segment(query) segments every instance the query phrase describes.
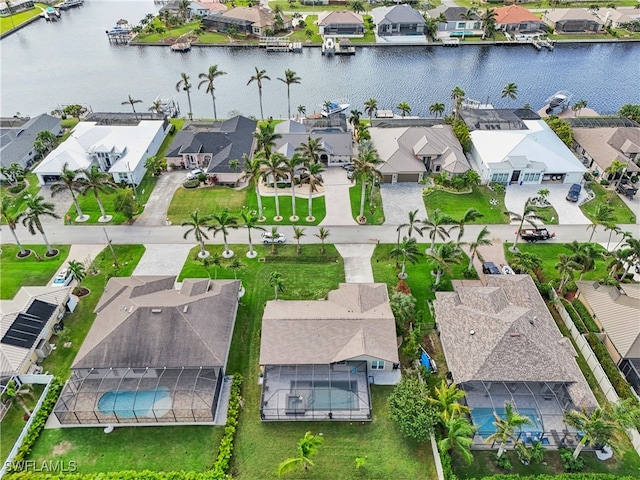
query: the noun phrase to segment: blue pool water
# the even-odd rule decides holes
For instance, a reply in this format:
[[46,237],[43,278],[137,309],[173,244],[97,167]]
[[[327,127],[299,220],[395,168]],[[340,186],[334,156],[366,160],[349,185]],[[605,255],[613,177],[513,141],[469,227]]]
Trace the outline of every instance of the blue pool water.
[[110,391],[104,394],[100,399],[98,403],[98,409],[100,413],[107,415],[116,415],[123,418],[146,417],[154,417],[154,411],[156,417],[163,416],[171,405],[171,399],[169,391],[167,387],[161,386],[155,389],[142,391]]
[[[496,432],[496,428],[493,424],[496,420],[494,413],[494,409],[490,408],[475,408],[471,410],[472,423],[476,426],[478,434],[485,438]],[[531,425],[522,425],[521,430],[525,436],[528,432],[531,438],[540,438],[544,430],[537,409],[523,408],[518,410],[518,413],[528,417],[534,423]],[[505,413],[503,408],[495,409],[495,412],[504,419]]]

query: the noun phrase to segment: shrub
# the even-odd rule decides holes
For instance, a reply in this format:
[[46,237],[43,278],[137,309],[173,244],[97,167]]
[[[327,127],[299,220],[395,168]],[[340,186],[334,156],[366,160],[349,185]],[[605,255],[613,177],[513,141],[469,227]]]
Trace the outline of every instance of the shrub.
[[600,333],[600,329],[595,322],[593,318],[583,303],[578,299],[574,299],[571,303],[574,308],[579,315],[588,331],[595,333]]
[[564,299],[560,299],[562,304],[571,318],[574,324],[578,330],[580,334],[584,335],[588,333],[588,331],[584,325],[579,315],[568,301]]
[[564,470],[568,472],[577,472],[581,471],[584,467],[584,460],[579,456],[576,458],[573,457],[573,451],[569,449],[562,449],[559,451],[562,464]]
[[452,460],[449,452],[440,450],[439,452],[442,465],[443,469],[443,472],[445,480],[457,480],[457,477],[453,471],[452,464]]
[[188,180],[183,183],[183,187],[189,189],[197,188],[200,184],[200,180],[196,178],[197,179],[192,179]]
[[565,287],[565,291],[569,292],[573,292],[577,291],[577,286],[574,280],[568,280],[565,284],[564,289]]
[[14,185],[13,185],[8,188],[8,192],[12,194],[17,194],[21,192],[25,189],[27,185],[25,181],[21,181]]
[[609,181],[603,178],[603,179],[600,180],[600,185],[604,186],[608,186],[610,183]]
[[241,389],[242,377],[239,375],[235,375],[232,383],[227,414],[227,420],[223,436],[220,442],[218,455],[212,470],[213,478],[225,478],[229,472],[230,463],[233,452],[233,444],[241,408]]
[[405,295],[411,295],[411,291],[409,286],[408,285],[404,280],[400,280],[397,284],[395,288],[396,292],[401,293]]
[[494,462],[496,466],[505,470],[511,470],[513,467],[511,463],[506,454],[502,454],[499,458],[496,453],[495,457]]
[[546,300],[551,300],[552,296],[552,287],[547,283],[541,283],[537,282],[537,287],[542,297]]

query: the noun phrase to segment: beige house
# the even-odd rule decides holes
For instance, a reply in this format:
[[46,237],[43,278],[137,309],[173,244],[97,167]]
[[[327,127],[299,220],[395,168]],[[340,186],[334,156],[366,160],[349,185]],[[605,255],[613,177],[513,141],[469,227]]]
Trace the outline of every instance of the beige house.
[[267,301],[262,321],[260,360],[262,380],[261,416],[263,420],[371,420],[370,383],[395,384],[400,380],[399,360],[394,319],[385,284],[340,284],[337,290],[330,291],[326,300]]
[[[226,32],[232,27],[237,33],[242,34],[259,36],[267,34],[268,31],[277,32],[276,18],[271,10],[258,7],[236,7],[218,14],[206,16],[203,20],[203,25],[209,30],[221,32]],[[290,30],[292,27],[292,18],[281,14],[282,22],[281,30]]]
[[324,36],[360,37],[363,37],[366,31],[362,15],[346,10],[342,11],[336,11],[324,12],[319,14],[317,23],[319,27],[319,35]]
[[615,159],[627,164],[627,172],[632,173],[640,172],[640,168],[636,164],[640,159],[640,127],[608,127],[606,128],[573,128],[573,149],[582,159],[584,164],[592,171],[597,169],[602,175]]
[[430,127],[421,126],[397,128],[370,128],[371,140],[381,159],[384,163],[379,169],[383,176],[382,183],[413,182],[419,182],[427,174],[445,172],[452,175],[459,175],[469,170],[470,166],[450,125],[435,125]]
[[604,22],[591,10],[584,8],[563,8],[559,9],[553,9],[545,12],[542,18],[546,23],[552,27],[557,34],[571,34],[598,33],[603,30]]

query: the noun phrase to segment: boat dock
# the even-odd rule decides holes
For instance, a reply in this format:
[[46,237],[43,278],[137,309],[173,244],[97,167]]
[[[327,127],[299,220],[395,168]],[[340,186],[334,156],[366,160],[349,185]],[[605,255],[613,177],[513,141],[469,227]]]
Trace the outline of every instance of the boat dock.
[[322,44],[322,54],[327,56],[340,55],[355,55],[356,51],[356,47],[348,38],[344,38],[338,41],[337,38],[329,37],[325,37]]
[[444,38],[443,37],[442,42],[444,46],[452,46],[456,47],[459,46],[460,39],[456,37],[447,37],[449,38]]
[[551,51],[554,47],[554,44],[544,39],[533,39],[531,42],[533,45],[537,50],[542,50],[540,49],[545,48]]
[[297,53],[302,52],[302,42],[291,42],[289,38],[285,37],[268,37],[264,36],[259,38],[259,47],[266,48],[266,51],[279,52],[295,52]]

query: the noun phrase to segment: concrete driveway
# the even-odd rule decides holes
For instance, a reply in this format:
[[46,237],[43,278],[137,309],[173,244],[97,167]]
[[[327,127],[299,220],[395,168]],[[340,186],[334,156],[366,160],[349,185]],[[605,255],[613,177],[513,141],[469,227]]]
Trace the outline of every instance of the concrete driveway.
[[359,244],[335,244],[336,248],[344,260],[345,278],[346,283],[374,283],[371,262],[371,258],[376,246],[375,244],[369,244],[365,245]]
[[145,252],[132,275],[179,275],[191,249],[196,245],[194,244],[145,244]]
[[[96,257],[105,247],[105,245],[85,244],[72,244],[69,251],[67,258],[53,276],[48,284],[51,284],[55,278],[62,269],[67,268],[70,261],[77,261],[83,263],[87,269]],[[72,283],[75,287],[75,279]]]
[[579,207],[580,202],[584,200],[587,195],[583,188],[581,192],[579,201],[575,203],[566,200],[566,196],[570,186],[569,184],[547,185],[549,184],[541,184],[537,185],[511,185],[506,188],[505,203],[507,210],[520,213],[524,210],[524,205],[528,198],[534,197],[538,196],[537,192],[541,189],[545,189],[549,190],[548,200],[555,209],[558,214],[559,224],[574,224],[587,225],[591,223],[589,219],[583,214]]
[[349,189],[353,184],[347,177],[347,171],[341,167],[328,167],[322,175],[325,194],[326,216],[319,226],[353,225],[357,225],[351,214],[351,210],[349,194]]
[[379,185],[382,198],[385,220],[384,225],[399,225],[408,222],[408,212],[418,210],[418,218],[422,220],[427,218],[427,213],[424,204],[422,193],[423,185],[416,183],[407,183],[383,184]]
[[145,206],[143,213],[136,219],[135,224],[142,226],[165,226],[167,219],[167,211],[175,192],[186,178],[187,173],[183,170],[176,170],[170,172],[164,173],[158,180]]

